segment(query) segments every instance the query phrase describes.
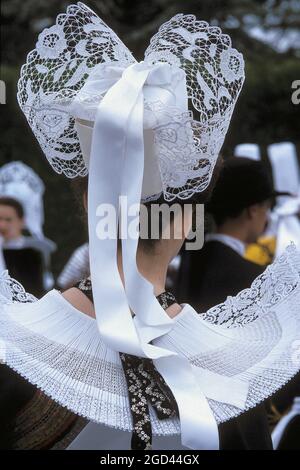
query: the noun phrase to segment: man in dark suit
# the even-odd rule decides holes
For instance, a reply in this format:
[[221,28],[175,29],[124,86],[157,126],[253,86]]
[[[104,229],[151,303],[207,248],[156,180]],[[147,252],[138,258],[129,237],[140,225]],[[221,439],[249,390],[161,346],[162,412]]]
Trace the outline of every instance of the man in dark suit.
[[215,305],[224,301],[227,296],[233,296],[245,288],[249,287],[255,278],[263,272],[264,267],[245,259],[244,254],[247,244],[255,242],[264,231],[268,222],[268,214],[274,198],[279,194],[273,191],[271,179],[263,163],[246,158],[233,157],[225,161],[218,181],[206,209],[213,217],[216,228],[215,232],[207,235],[205,243],[201,250],[188,252],[189,264],[189,280],[187,288],[187,299],[199,312],[204,311]]
[[[274,192],[270,176],[262,163],[246,158],[233,158],[225,161],[211,198],[206,208],[213,216],[216,227],[215,233],[207,235],[205,245],[201,250],[186,252],[184,262],[188,267],[188,271],[185,294],[185,299],[200,313],[222,302],[229,296],[233,296],[242,290],[250,286],[254,279],[262,273],[264,268],[244,258],[244,252],[247,244],[254,242],[265,230],[268,220],[268,213],[272,205],[272,201],[278,194]],[[261,405],[239,417],[220,426],[220,435],[221,449],[240,449],[245,450],[260,449],[272,449],[272,445],[265,407]]]

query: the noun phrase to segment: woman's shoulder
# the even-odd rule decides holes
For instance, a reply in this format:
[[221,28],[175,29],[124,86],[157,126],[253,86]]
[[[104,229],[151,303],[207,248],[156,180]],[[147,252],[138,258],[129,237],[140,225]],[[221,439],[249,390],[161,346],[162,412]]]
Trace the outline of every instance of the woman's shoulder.
[[95,318],[95,312],[92,299],[92,289],[91,280],[89,276],[88,278],[82,280],[76,284],[72,287],[63,292],[62,295],[70,304],[78,310],[94,318]]

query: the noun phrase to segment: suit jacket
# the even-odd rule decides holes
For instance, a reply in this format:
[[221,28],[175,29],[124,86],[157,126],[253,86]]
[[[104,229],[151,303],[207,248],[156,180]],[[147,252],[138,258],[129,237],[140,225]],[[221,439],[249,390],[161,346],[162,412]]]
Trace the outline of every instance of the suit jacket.
[[35,387],[28,382],[19,375],[5,365],[0,362],[0,424],[1,422],[0,431],[0,450],[11,449],[13,444],[13,431],[15,422],[15,418],[17,414],[28,402],[34,395],[36,390]]
[[[182,271],[180,275],[181,280],[185,279],[179,297],[181,302],[189,302],[199,313],[204,312],[215,305],[221,303],[229,296],[234,296],[242,290],[249,287],[255,278],[265,271],[263,267],[245,259],[231,248],[219,241],[208,241],[200,251],[186,252]],[[265,405],[262,404],[234,419],[219,426],[220,442],[220,448],[224,450],[257,450],[272,449],[272,445]]]
[[[180,300],[189,302],[198,312],[204,312],[215,305],[221,303],[229,296],[234,296],[242,290],[250,286],[254,279],[264,271],[264,267],[245,259],[230,247],[219,241],[208,241],[201,250],[185,252],[186,257],[184,269],[185,273],[182,273],[181,278],[186,280],[184,288],[184,292],[180,294]],[[184,294],[185,299],[181,298]]]

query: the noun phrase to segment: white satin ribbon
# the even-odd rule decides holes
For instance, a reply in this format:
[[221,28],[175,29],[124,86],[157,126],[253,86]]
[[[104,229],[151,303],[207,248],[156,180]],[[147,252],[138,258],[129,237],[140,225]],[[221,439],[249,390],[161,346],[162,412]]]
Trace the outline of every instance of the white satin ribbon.
[[[98,106],[95,118],[89,167],[89,181],[88,208],[91,274],[97,323],[104,341],[111,349],[155,360],[155,364],[170,387],[176,399],[179,409],[183,444],[193,449],[218,449],[218,430],[213,414],[193,374],[192,368],[186,359],[178,356],[175,352],[153,345],[151,341],[169,332],[174,324],[155,298],[152,284],[142,277],[137,268],[136,261],[138,234],[133,238],[127,237],[122,240],[122,256],[125,290],[119,274],[117,262],[117,237],[100,239],[97,233],[98,218],[101,213],[101,207],[108,204],[116,208],[115,227],[126,215],[122,211],[119,218],[119,199],[121,195],[127,197],[128,206],[140,204],[144,169],[144,95],[161,102],[174,104],[178,87],[183,89],[181,95],[186,96],[186,83],[177,79],[183,76],[184,72],[165,63],[159,63],[153,66],[143,63],[136,63],[127,68],[113,86],[111,86]],[[114,81],[106,78],[104,82],[98,83],[99,89],[103,92],[106,86]],[[118,75],[119,69],[113,68],[114,80]]]
[[275,221],[276,227],[277,236],[276,245],[276,256],[280,256],[291,242],[294,242],[297,248],[300,248],[300,223],[298,215],[300,212],[300,197],[287,197],[283,203],[273,211],[276,222]]
[[[143,170],[143,100],[142,89],[151,69],[139,67],[131,79],[127,80],[128,69],[126,69],[121,79],[108,91],[98,107],[94,128],[90,160],[89,197],[89,231],[91,247],[90,256],[92,278],[98,326],[104,340],[113,349],[154,359],[163,355],[175,354],[141,341],[134,324],[117,265],[117,237],[99,240],[96,229],[97,223],[97,208],[103,204],[110,204],[118,215],[120,195],[127,196],[129,203],[138,203],[140,198]],[[142,278],[147,291],[152,290],[151,305],[147,304],[147,297],[143,299],[140,317],[146,317],[147,312],[154,306],[152,327],[157,331],[152,333],[153,338],[164,334],[172,328],[172,321],[154,298],[152,285]],[[129,282],[132,288],[131,297],[136,297],[140,294],[130,276],[137,277],[135,260],[137,240],[125,240],[123,256],[125,287]],[[120,193],[125,185],[126,193]],[[134,314],[138,315],[133,305]],[[118,226],[118,216],[115,222]],[[134,64],[133,68],[141,64]]]

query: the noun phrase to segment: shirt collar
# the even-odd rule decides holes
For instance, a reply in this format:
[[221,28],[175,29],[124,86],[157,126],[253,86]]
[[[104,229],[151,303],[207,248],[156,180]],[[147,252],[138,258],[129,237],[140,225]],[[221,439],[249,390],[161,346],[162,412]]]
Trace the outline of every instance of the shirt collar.
[[246,245],[240,240],[234,237],[227,235],[219,233],[214,233],[210,234],[207,234],[205,238],[207,242],[210,241],[218,241],[222,243],[231,248],[241,256],[243,257],[245,253]]
[[3,244],[3,248],[6,249],[12,249],[23,248],[25,244],[25,237],[23,236],[21,236],[17,238],[12,240],[4,241]]

